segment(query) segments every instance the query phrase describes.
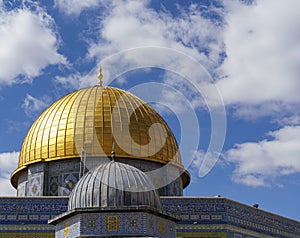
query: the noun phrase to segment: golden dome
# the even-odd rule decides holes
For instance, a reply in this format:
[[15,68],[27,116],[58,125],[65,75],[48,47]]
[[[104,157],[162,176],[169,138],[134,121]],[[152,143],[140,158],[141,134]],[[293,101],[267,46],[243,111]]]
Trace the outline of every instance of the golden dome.
[[182,168],[180,156],[176,140],[172,132],[166,123],[156,111],[146,103],[137,97],[123,90],[111,87],[94,86],[76,91],[65,96],[55,102],[44,111],[31,126],[23,142],[19,158],[18,169],[13,172],[11,179],[12,184],[16,187],[18,179],[18,174],[30,164],[65,159],[78,158],[82,148],[85,148],[87,155],[92,156],[110,156],[113,143],[116,157],[140,159],[157,162],[163,164],[170,162],[175,165]]

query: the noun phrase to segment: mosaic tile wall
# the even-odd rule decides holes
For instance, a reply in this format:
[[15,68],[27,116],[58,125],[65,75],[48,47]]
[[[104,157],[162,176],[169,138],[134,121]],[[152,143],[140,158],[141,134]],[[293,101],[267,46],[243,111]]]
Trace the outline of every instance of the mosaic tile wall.
[[177,236],[182,237],[217,237],[236,238],[234,237],[241,238],[271,238],[275,236],[272,236],[253,231],[238,227],[233,226],[226,224],[195,224],[191,223],[193,224],[177,224]]
[[10,238],[8,237],[17,238],[15,237],[26,238],[28,237],[33,238],[53,238],[55,233],[55,227],[52,225],[48,225],[48,220],[66,211],[67,209],[68,198],[64,197],[50,198],[45,198],[14,197],[0,197],[0,237]]
[[[192,197],[163,197],[161,198],[163,209],[166,213],[172,214],[176,217],[181,220],[177,225],[177,232],[200,231],[202,228],[198,225],[205,224],[228,224],[227,228],[232,227],[231,231],[227,230],[228,233],[232,233],[232,229],[241,228],[237,230],[246,235],[251,233],[255,238],[254,234],[264,234],[270,237],[274,237],[300,238],[300,222],[295,221],[273,214],[266,212],[262,210],[221,197],[202,198]],[[219,229],[219,225],[216,229]]]
[[[53,161],[50,163],[38,163],[29,165],[28,172],[23,173],[20,177],[18,182],[17,196],[68,196],[79,179],[80,163],[80,159],[73,159],[68,160]],[[156,163],[147,161],[130,159],[118,158],[119,161],[129,164],[143,171],[151,171],[156,169],[162,166]],[[174,195],[178,196],[182,195],[183,186],[181,179],[177,179],[165,187],[159,189],[159,193],[162,195]],[[163,178],[158,178],[159,180]],[[156,181],[152,181],[155,183]]]
[[47,168],[47,165],[44,163],[37,163],[39,164],[34,164],[29,167],[28,172],[28,178],[26,196],[43,196],[44,194],[45,189],[44,186],[44,175]]
[[0,197],[0,224],[2,224],[3,220],[8,219],[8,216],[13,216],[12,220],[18,221],[18,219],[26,220],[27,218],[33,218],[29,216],[36,216],[40,217],[36,220],[44,221],[48,221],[49,217],[54,217],[66,211],[68,204],[68,197],[41,197],[43,198],[35,197]]
[[79,178],[79,174],[80,168],[79,159],[71,159],[73,160],[57,161],[53,161],[53,162],[49,164],[48,186],[49,189],[48,192],[50,196],[68,196],[71,192],[77,182],[78,182]]
[[80,236],[95,236],[99,235],[106,236],[104,235],[121,236],[134,236],[139,235],[143,236],[145,235],[153,237],[176,237],[175,223],[164,218],[144,212],[122,212],[110,213],[103,212],[99,213],[89,213],[79,214],[60,223],[56,228],[56,238],[68,238]]
[[[256,234],[265,234],[265,237],[273,237],[300,238],[300,222],[295,221],[272,214],[225,198],[177,197],[161,197],[163,209],[165,212],[180,219],[177,225],[177,234],[184,234],[188,233],[194,237],[205,232],[226,232],[229,237],[257,237]],[[24,237],[32,233],[49,233],[50,229],[54,235],[54,226],[48,225],[48,220],[66,211],[67,209],[68,197],[42,197],[38,198],[34,197],[2,197],[0,200],[0,237],[8,237],[7,232],[13,232],[12,234],[24,233]],[[152,222],[149,215],[148,232],[157,232],[163,229],[154,219]],[[133,218],[126,223],[132,224],[133,228],[142,224],[138,222],[134,223],[136,219]],[[115,223],[118,223],[118,219],[114,219]],[[78,225],[78,227],[72,230],[81,229]],[[93,221],[90,225],[92,230]],[[47,237],[46,235],[41,237]]]
[[56,225],[55,236],[56,238],[73,237],[79,237],[80,235],[80,215],[75,215],[75,216],[70,218],[66,221],[58,224]]
[[18,183],[17,196],[26,196],[27,183],[28,173],[27,171],[26,171],[22,173],[19,178]]
[[176,237],[176,225],[174,225],[174,223],[168,220],[164,219],[160,218],[162,217],[157,217],[151,214],[148,214],[148,219],[147,217],[148,222],[146,224],[147,233],[152,234],[156,234],[156,236],[161,237]]
[[22,232],[18,233],[19,232],[9,233],[0,233],[0,238],[55,238],[55,236],[54,232],[46,233],[48,232],[38,233],[34,231],[32,232],[25,232],[27,233]]
[[28,173],[25,173],[20,176],[18,183],[17,195],[20,196],[68,196],[79,179],[79,160],[73,159],[72,160],[58,161],[60,162],[55,161],[51,163],[39,163],[30,165],[28,169]]

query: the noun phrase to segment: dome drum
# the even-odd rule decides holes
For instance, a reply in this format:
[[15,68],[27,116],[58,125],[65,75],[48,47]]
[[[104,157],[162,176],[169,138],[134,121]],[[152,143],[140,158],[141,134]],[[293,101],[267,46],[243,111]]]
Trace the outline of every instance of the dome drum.
[[[79,179],[80,164],[81,162],[80,158],[73,158],[71,159],[59,160],[48,163],[34,163],[29,165],[24,169],[19,172],[18,176],[14,177],[19,179],[16,181],[17,187],[17,192],[18,196],[68,196]],[[161,196],[182,196],[182,191],[186,180],[189,181],[189,175],[184,172],[181,176],[165,186],[161,187],[158,186],[158,191]],[[135,159],[121,158],[116,157],[115,160],[118,162],[125,163],[137,168],[142,171],[147,172],[161,168],[162,164],[157,163],[150,161],[139,160]],[[36,186],[42,190],[39,192],[34,189],[32,184],[36,182],[37,177],[43,178],[38,180],[40,185]],[[151,182],[155,184],[157,180],[159,181],[165,178],[166,174],[165,173],[160,177],[156,177],[156,181]],[[182,170],[174,166],[175,174]],[[94,168],[99,163],[94,163]],[[101,161],[101,160],[98,156],[97,161]],[[104,161],[107,161],[107,158],[103,158]]]

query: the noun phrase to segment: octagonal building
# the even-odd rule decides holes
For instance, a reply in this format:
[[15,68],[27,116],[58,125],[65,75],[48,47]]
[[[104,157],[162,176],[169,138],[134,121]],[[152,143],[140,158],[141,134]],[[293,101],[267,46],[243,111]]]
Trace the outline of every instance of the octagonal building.
[[[11,176],[11,183],[17,190],[17,197],[0,197],[0,237],[44,238],[101,237],[207,237],[215,238],[238,237],[256,238],[269,237],[298,238],[300,233],[300,222],[265,211],[257,206],[251,206],[219,196],[205,197],[198,196],[194,197],[182,196],[183,190],[190,183],[190,176],[183,166],[177,142],[171,130],[159,114],[145,102],[128,92],[117,88],[105,86],[99,85],[78,90],[63,97],[52,104],[35,120],[24,139],[20,152],[18,166]],[[99,77],[101,83],[101,73]]]

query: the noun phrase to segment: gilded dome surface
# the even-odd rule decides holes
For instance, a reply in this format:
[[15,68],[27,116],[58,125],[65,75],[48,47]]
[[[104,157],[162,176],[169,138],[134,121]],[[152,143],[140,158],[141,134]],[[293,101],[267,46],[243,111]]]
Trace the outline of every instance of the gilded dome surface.
[[159,196],[150,179],[145,173],[138,169],[127,164],[112,161],[110,162],[100,164],[97,168],[90,171],[81,178],[74,188],[69,198],[68,210],[79,208],[116,207],[133,206],[148,206],[157,209],[161,209],[161,205]]
[[148,160],[164,164],[170,162],[182,168],[181,160],[176,140],[171,130],[162,118],[153,108],[143,101],[130,93],[120,89],[109,87],[95,86],[78,90],[67,95],[56,101],[41,114],[32,125],[27,134],[23,142],[19,158],[18,169],[13,172],[11,180],[13,185],[16,187],[19,172],[25,169],[30,164],[79,157],[83,147],[88,156],[109,156],[112,149],[112,143],[117,157]]

